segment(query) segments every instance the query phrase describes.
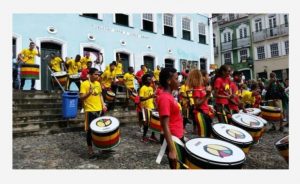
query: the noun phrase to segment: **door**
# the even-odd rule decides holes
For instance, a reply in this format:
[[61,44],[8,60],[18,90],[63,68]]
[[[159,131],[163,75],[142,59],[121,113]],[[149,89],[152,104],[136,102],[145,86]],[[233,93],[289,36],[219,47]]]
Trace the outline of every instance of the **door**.
[[251,78],[251,74],[250,70],[244,70],[242,71],[241,71],[244,75],[245,76],[245,80],[250,80]]
[[41,76],[41,90],[53,90],[53,87],[51,81],[51,73],[48,69],[49,64],[51,59],[50,60],[50,55],[51,53],[55,53],[57,56],[61,56],[62,50],[62,46],[58,44],[51,42],[42,42],[41,45],[41,64],[40,68]]
[[202,70],[206,70],[206,59],[202,58],[200,60],[200,69]]
[[165,59],[165,67],[173,67],[174,69],[174,60],[172,59]]
[[120,52],[117,52],[116,54],[116,58],[118,58],[118,54],[120,54],[120,57],[122,61],[123,69],[124,73],[128,72],[128,67],[130,66],[129,63],[129,56],[130,58],[129,54]]
[[154,58],[150,56],[144,56],[144,64],[147,68],[148,69],[151,71],[154,71]]

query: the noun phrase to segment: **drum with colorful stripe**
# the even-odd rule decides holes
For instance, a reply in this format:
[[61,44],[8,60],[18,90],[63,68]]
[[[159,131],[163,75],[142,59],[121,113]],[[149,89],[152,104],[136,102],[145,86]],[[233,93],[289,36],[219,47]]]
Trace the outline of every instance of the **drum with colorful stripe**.
[[75,82],[80,81],[80,79],[81,71],[80,73],[74,74],[69,75],[69,79]]
[[195,138],[186,142],[185,146],[186,154],[186,164],[189,168],[194,169],[238,169],[242,168],[243,164],[246,160],[245,153],[238,147],[230,143],[224,141],[211,138]]
[[118,119],[115,118],[110,116],[104,116],[95,119],[91,122],[90,126],[92,133],[92,141],[93,143],[97,148],[105,150],[106,149],[111,149],[117,146],[120,142],[120,136],[119,123]]
[[114,101],[114,100],[116,96],[114,92],[110,90],[107,90],[105,94],[105,97],[106,101]]
[[249,149],[253,141],[253,139],[251,135],[246,131],[238,127],[232,125],[221,123],[217,123],[212,126],[212,131],[213,137],[233,144],[239,147],[247,154],[249,151]]
[[[59,71],[61,72],[55,72],[51,74],[53,83],[56,84],[57,84],[57,81],[58,80],[58,81],[60,84],[60,85],[64,86],[66,85],[68,80],[68,76],[67,72],[63,71]],[[55,78],[58,79],[56,80],[55,79]]]
[[[262,111],[258,108],[247,108],[245,109],[247,114],[249,114],[259,116],[261,112]],[[240,110],[240,113],[243,113],[243,110]]]
[[289,162],[289,137],[288,135],[284,137],[279,140],[275,143],[275,146],[281,155],[286,161],[287,162]]
[[239,113],[240,114],[233,114],[232,117],[233,123],[234,125],[239,127],[245,130],[250,133],[253,138],[254,142],[257,142],[260,138],[261,135],[260,132],[264,126],[263,123],[256,118],[252,115]]
[[160,133],[162,130],[161,124],[160,122],[159,113],[156,111],[152,111],[151,114],[150,124],[149,125],[150,129],[156,132]]
[[261,114],[262,118],[263,118],[269,121],[280,121],[282,116],[281,112],[281,108],[277,107],[269,106],[263,106],[259,107],[261,108]]
[[261,130],[262,131],[257,132],[257,136],[260,137],[262,137],[266,130],[267,124],[268,122],[264,119],[262,117],[249,114],[247,115],[249,115],[256,119],[257,119],[257,120],[262,122],[264,126],[263,127]]
[[20,77],[26,79],[39,79],[39,65],[33,64],[22,64],[21,66]]

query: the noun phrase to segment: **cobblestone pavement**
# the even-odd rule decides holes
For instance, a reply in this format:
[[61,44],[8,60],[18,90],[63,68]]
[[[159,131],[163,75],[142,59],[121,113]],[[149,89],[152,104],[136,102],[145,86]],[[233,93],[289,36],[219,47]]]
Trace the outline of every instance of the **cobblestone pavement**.
[[[136,124],[123,123],[120,128],[121,134],[121,141],[120,145],[114,148],[114,152],[108,153],[98,152],[96,160],[88,160],[86,141],[84,132],[72,132],[38,136],[18,137],[13,139],[13,169],[169,169],[167,158],[164,156],[160,165],[155,162],[155,160],[160,148],[160,144],[154,143],[144,143],[140,142],[141,134]],[[274,146],[274,143],[287,134],[277,131],[266,132],[259,144],[252,146],[243,167],[245,169],[288,169],[288,165],[279,154]],[[189,134],[185,135],[189,138],[195,137],[194,135]],[[189,123],[186,130],[191,131],[191,126]]]

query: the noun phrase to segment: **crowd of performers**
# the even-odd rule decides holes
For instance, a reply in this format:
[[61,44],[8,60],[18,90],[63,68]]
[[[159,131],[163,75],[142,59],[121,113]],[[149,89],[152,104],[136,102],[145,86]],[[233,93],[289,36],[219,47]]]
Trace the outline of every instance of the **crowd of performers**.
[[[267,102],[273,106],[280,107],[283,115],[279,130],[283,130],[283,127],[288,125],[283,125],[283,121],[288,117],[288,78],[283,82],[277,81],[275,73],[270,73],[270,79],[265,81],[259,80],[244,81],[241,72],[233,70],[230,65],[223,65],[215,71],[210,73],[204,70],[195,69],[188,71],[178,71],[173,68],[160,68],[158,65],[155,70],[150,72],[145,65],[141,65],[140,71],[135,72],[133,67],[128,67],[128,72],[124,73],[123,70],[122,60],[119,56],[116,61],[111,62],[102,73],[100,66],[102,63],[98,60],[91,62],[88,51],[84,57],[78,55],[73,59],[67,59],[64,61],[59,57],[52,54],[50,64],[51,68],[55,73],[64,70],[60,67],[62,62],[66,67],[69,75],[73,75],[81,72],[81,81],[75,81],[80,91],[80,97],[85,113],[85,129],[87,133],[87,141],[89,158],[94,158],[95,154],[93,149],[91,132],[89,125],[93,119],[104,115],[107,110],[113,110],[116,91],[122,86],[125,90],[127,98],[127,103],[124,108],[128,107],[129,100],[133,100],[136,106],[139,123],[139,129],[142,133],[141,142],[146,143],[150,141],[160,143],[165,139],[167,143],[167,154],[171,168],[178,168],[178,150],[172,139],[172,135],[184,142],[184,136],[187,132],[185,128],[188,123],[191,123],[193,127],[193,133],[200,137],[210,137],[212,132],[212,124],[215,117],[218,122],[231,124],[232,120],[231,115],[247,108],[252,107],[259,108],[259,106]],[[160,133],[150,130],[150,137],[147,136],[152,111],[157,111],[162,129]],[[32,57],[40,55],[39,51],[34,50],[34,43],[32,42],[29,49],[22,51],[19,55],[19,59],[23,62],[32,62]],[[67,90],[73,81],[69,79]],[[139,83],[138,89],[135,86],[135,80]],[[22,81],[21,89],[25,83]]]

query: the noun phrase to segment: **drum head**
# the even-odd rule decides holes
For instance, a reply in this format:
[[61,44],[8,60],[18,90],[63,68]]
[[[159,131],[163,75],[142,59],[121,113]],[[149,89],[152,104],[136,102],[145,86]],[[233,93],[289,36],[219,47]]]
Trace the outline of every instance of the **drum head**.
[[98,133],[107,133],[116,130],[119,126],[120,123],[119,123],[118,119],[115,118],[110,116],[102,116],[104,117],[100,117],[93,120],[90,125],[91,130]]
[[115,93],[112,91],[107,91],[107,94],[111,96],[115,96]]
[[57,76],[55,77],[63,76],[67,74],[65,71],[59,71],[61,72],[56,72],[51,74],[51,76]]
[[158,111],[152,111],[152,116],[154,116],[158,118],[159,118],[159,114]]
[[227,165],[228,164],[240,162],[245,160],[245,155],[243,151],[238,147],[230,143],[220,140],[209,138],[196,138],[190,140],[186,142],[185,147],[187,151],[197,158],[206,160],[209,162],[214,162]]
[[252,136],[246,131],[238,127],[232,125],[221,123],[216,123],[218,124],[214,124],[212,128],[215,133],[224,138],[238,144],[251,144],[253,140]]
[[254,115],[242,114],[233,114],[232,117],[233,121],[242,126],[247,128],[254,129],[260,129],[264,126],[262,122],[257,120],[257,119],[252,116]]
[[[257,108],[248,108],[244,109],[247,111],[247,114],[257,115],[262,112],[261,111],[261,110]],[[243,110],[240,110],[240,113],[243,113]]]
[[260,108],[263,110],[267,111],[271,112],[269,111],[274,112],[281,112],[281,108],[277,107],[269,106],[261,106]]
[[249,115],[258,120],[259,121],[260,121],[266,126],[268,122],[266,120],[259,116],[248,114]]

